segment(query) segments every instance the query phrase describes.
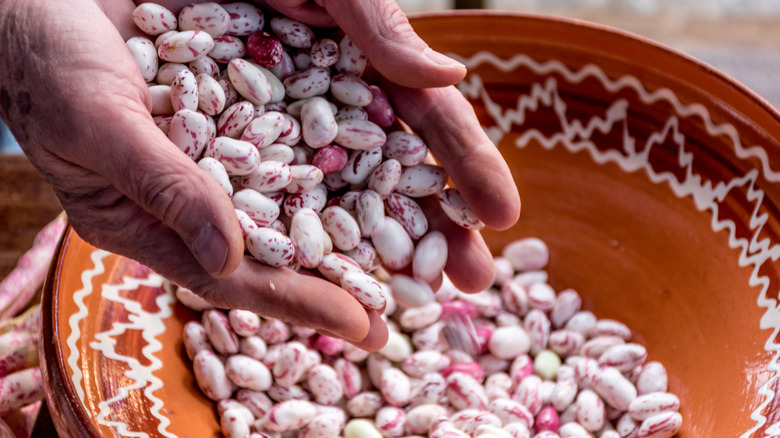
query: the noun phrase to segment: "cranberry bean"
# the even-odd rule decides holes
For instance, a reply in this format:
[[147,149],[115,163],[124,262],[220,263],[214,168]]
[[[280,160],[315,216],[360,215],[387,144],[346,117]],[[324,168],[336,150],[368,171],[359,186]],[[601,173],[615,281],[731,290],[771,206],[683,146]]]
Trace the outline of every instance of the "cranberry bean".
[[394,438],[403,436],[405,426],[408,427],[406,414],[403,409],[391,406],[381,408],[377,411],[375,421],[375,426],[382,436],[388,438]]
[[409,265],[413,256],[414,245],[410,237],[401,224],[389,217],[385,217],[383,223],[375,232],[372,237],[372,241],[377,253],[386,266],[391,269],[399,270]]
[[647,352],[644,346],[637,344],[630,343],[628,344],[615,345],[607,350],[599,356],[598,361],[600,366],[609,366],[614,367],[624,373],[627,373],[643,363],[647,357]]
[[256,147],[250,143],[228,137],[220,136],[210,141],[206,147],[204,154],[205,156],[214,158],[222,163],[229,175],[246,175],[254,171],[260,162],[260,156]]
[[451,220],[463,228],[471,230],[481,230],[485,226],[483,222],[479,220],[457,190],[453,188],[448,188],[439,193],[440,204],[443,210]]
[[235,208],[243,211],[260,227],[267,227],[279,217],[279,207],[274,201],[254,190],[250,189],[243,189],[234,193],[232,201]]
[[296,249],[296,258],[301,265],[307,268],[315,268],[320,262],[324,254],[324,237],[325,233],[318,215],[315,211],[309,208],[302,208],[293,214],[290,230],[290,237]]
[[187,31],[174,32],[163,39],[157,50],[157,54],[159,58],[165,61],[172,62],[184,63],[192,61],[200,57],[204,56],[212,50],[215,44],[212,36],[205,32],[196,30],[185,30]]
[[325,146],[329,144],[336,138],[338,131],[338,126],[330,107],[330,105],[323,97],[315,96],[305,101],[301,108],[301,124],[302,138],[310,147],[317,148]]
[[202,114],[188,109],[183,109],[176,112],[171,119],[168,135],[169,140],[173,143],[189,157],[195,161],[200,157],[209,141],[207,121],[206,117]]
[[654,392],[666,392],[668,385],[668,379],[665,367],[660,362],[652,361],[644,364],[637,378],[636,385],[639,394],[642,395]]
[[339,74],[332,77],[330,85],[330,91],[333,97],[344,104],[356,107],[363,107],[369,104],[373,96],[367,83],[358,77],[348,74]]
[[288,98],[297,99],[305,99],[325,95],[329,89],[331,81],[330,70],[326,68],[312,67],[292,74],[286,77],[283,82]]
[[238,352],[238,338],[230,326],[228,318],[222,311],[214,309],[209,309],[204,312],[201,317],[201,321],[209,340],[216,351],[221,354],[234,354]]
[[393,191],[399,182],[402,171],[401,163],[394,159],[389,159],[384,161],[369,175],[368,182],[368,188],[378,193],[383,199],[388,197]]
[[371,242],[364,239],[353,249],[344,253],[357,262],[365,272],[371,272],[375,270],[379,267],[380,261],[379,257],[375,248]]
[[315,407],[310,401],[300,400],[288,400],[275,405],[266,415],[262,423],[264,427],[273,432],[283,432],[287,431],[298,430],[318,415]]
[[675,412],[666,412],[649,418],[643,421],[637,433],[637,438],[671,438],[678,432],[682,424],[682,418],[680,414]]
[[274,229],[265,227],[260,227],[250,231],[246,238],[246,245],[247,249],[255,259],[267,265],[275,267],[288,266],[293,262],[295,255],[295,248],[291,239],[284,234]]
[[408,234],[413,240],[417,240],[427,233],[428,229],[428,224],[427,219],[421,207],[413,199],[397,193],[391,193],[385,200],[385,209],[388,215],[398,221],[404,228]]
[[457,409],[474,409],[483,410],[487,408],[488,404],[487,394],[481,384],[471,376],[465,373],[460,372],[456,372],[449,375],[446,379],[447,386],[446,393],[450,404]]
[[208,57],[219,63],[226,64],[230,62],[234,59],[238,59],[243,58],[246,53],[246,47],[243,41],[237,37],[232,35],[222,35],[214,38],[214,46],[208,54]]
[[359,193],[355,206],[360,232],[363,237],[371,237],[383,222],[384,214],[384,205],[380,194],[372,190],[366,190]]
[[405,168],[402,173],[395,191],[410,197],[421,197],[439,194],[445,186],[447,180],[447,176],[443,168],[435,165],[422,164]]
[[344,209],[338,206],[331,206],[324,209],[321,215],[321,219],[323,228],[329,235],[335,247],[343,251],[347,251],[356,247],[361,239],[361,232],[358,223],[354,217]]
[[389,128],[395,121],[395,113],[391,104],[384,90],[375,85],[369,85],[369,88],[372,94],[372,100],[365,108],[369,120],[384,128]]
[[600,368],[594,377],[593,382],[593,389],[611,406],[622,411],[627,411],[630,405],[637,397],[637,391],[633,384],[617,369],[613,367]]
[[586,388],[578,394],[576,402],[576,413],[577,421],[587,430],[593,432],[600,430],[604,426],[606,419],[605,408],[603,403],[596,393]]
[[132,13],[132,18],[135,25],[143,32],[148,35],[154,36],[159,35],[165,32],[176,29],[178,24],[176,17],[173,13],[162,5],[151,3],[144,3],[137,6]]
[[241,96],[255,105],[263,105],[271,101],[273,96],[271,85],[266,75],[256,66],[241,58],[234,58],[228,64],[227,69],[231,84]]
[[207,3],[193,4],[186,5],[179,13],[178,18],[179,30],[198,30],[203,31],[209,34],[213,37],[217,37],[225,33],[228,29],[230,25],[230,16],[224,8],[218,4],[213,2],[205,2]]
[[373,391],[359,393],[347,401],[346,409],[349,414],[354,417],[369,417],[374,416],[379,409],[384,405],[385,401],[383,397],[379,392]]
[[229,35],[240,36],[246,36],[258,30],[262,29],[265,23],[265,17],[260,9],[248,3],[240,2],[224,4],[223,8],[227,11],[230,16],[230,22],[227,32]]
[[146,82],[150,82],[155,79],[158,73],[159,64],[154,43],[146,37],[137,36],[129,38],[125,43],[132,56],[138,66],[142,76]]
[[231,382],[226,375],[225,368],[219,357],[213,352],[209,350],[200,350],[193,358],[193,372],[198,386],[204,394],[210,399],[216,401],[229,398],[233,391],[233,387]]
[[379,283],[374,278],[367,274],[360,272],[347,272],[341,278],[341,286],[351,294],[366,308],[376,310],[381,310],[384,306],[386,301],[383,289]]
[[368,150],[381,147],[386,143],[386,135],[383,129],[371,121],[355,119],[347,119],[337,122],[337,133],[333,141],[338,144],[349,149],[356,150]]
[[339,51],[341,55],[340,57],[334,66],[338,72],[352,74],[359,77],[362,75],[367,65],[367,58],[361,49],[356,46],[348,36],[344,36],[339,43]]
[[340,173],[343,180],[353,184],[362,184],[374,170],[380,165],[382,158],[380,146],[373,149],[357,151],[352,152],[346,164]]
[[289,217],[291,217],[299,210],[303,208],[308,208],[316,212],[320,212],[325,208],[327,200],[327,190],[324,184],[317,184],[315,187],[302,193],[287,195],[283,202],[284,213]]

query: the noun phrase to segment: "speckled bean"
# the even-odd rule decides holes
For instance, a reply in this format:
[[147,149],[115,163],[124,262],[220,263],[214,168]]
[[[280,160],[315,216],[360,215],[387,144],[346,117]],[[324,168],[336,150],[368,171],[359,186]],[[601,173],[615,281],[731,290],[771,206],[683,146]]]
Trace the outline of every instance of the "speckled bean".
[[412,265],[414,277],[418,278],[426,282],[432,282],[439,278],[442,273],[447,261],[448,255],[448,247],[446,239],[443,233],[434,230],[427,233],[418,241],[414,251]]
[[413,256],[414,245],[410,237],[401,224],[394,219],[385,216],[383,223],[375,232],[372,237],[373,244],[377,252],[381,259],[388,268],[399,270],[409,265]]
[[605,367],[598,370],[593,379],[593,390],[600,395],[606,403],[615,408],[622,411],[628,411],[631,402],[637,398],[637,391],[633,384],[617,369],[613,367]]
[[356,46],[348,36],[344,36],[339,43],[339,47],[340,57],[334,66],[338,72],[352,74],[360,77],[365,70],[368,62],[367,58],[361,49]]
[[225,368],[220,358],[213,352],[209,350],[199,350],[193,358],[193,373],[199,388],[210,399],[216,401],[229,398],[233,391],[233,385],[226,375]]
[[208,57],[219,63],[226,64],[232,61],[230,60],[243,58],[246,54],[246,48],[244,42],[236,36],[230,35],[221,35],[221,36],[214,38],[214,46],[208,54]]
[[310,208],[316,212],[320,212],[325,208],[327,200],[327,190],[324,184],[317,184],[315,187],[302,193],[292,194],[288,195],[284,200],[283,205],[284,211],[287,216],[292,217],[296,212],[302,208]]
[[452,188],[446,188],[438,195],[442,209],[451,220],[463,228],[470,230],[479,230],[483,229],[485,225],[482,221],[478,219],[476,215],[467,204],[460,194],[459,190]]
[[249,356],[241,354],[235,354],[228,357],[225,363],[225,371],[228,378],[238,387],[245,388],[255,391],[266,391],[271,387],[272,381],[272,377],[270,372],[266,366],[260,361]]
[[333,141],[338,144],[349,149],[356,150],[367,150],[382,147],[385,143],[386,139],[386,135],[383,129],[371,121],[355,119],[348,119],[337,122],[337,134]]
[[632,343],[617,345],[610,348],[598,357],[599,366],[609,366],[614,367],[624,373],[627,373],[643,363],[647,357],[647,352],[645,347],[641,345]]
[[176,17],[170,10],[161,5],[153,3],[144,3],[139,5],[133,10],[132,15],[133,21],[139,29],[147,35],[156,36],[168,31],[176,29],[178,24]]
[[389,285],[393,293],[394,298],[399,305],[404,308],[412,308],[424,306],[435,301],[434,293],[427,283],[418,279],[401,274],[395,274],[390,278]]
[[379,166],[382,161],[381,148],[377,147],[373,149],[356,151],[352,151],[346,164],[340,173],[343,180],[353,184],[362,184],[374,170]]
[[313,403],[303,400],[288,400],[277,404],[267,413],[262,422],[263,426],[272,432],[281,432],[297,430],[316,417],[317,413],[316,408]]
[[328,145],[335,139],[338,131],[338,127],[328,101],[321,97],[315,96],[305,101],[301,108],[301,131],[304,142],[311,147],[318,148]]
[[349,251],[345,252],[345,254],[357,262],[365,272],[371,272],[378,268],[380,263],[380,259],[374,246],[370,241],[363,239],[355,248]]
[[171,119],[168,135],[169,140],[173,143],[191,159],[196,160],[201,156],[209,141],[207,121],[206,117],[202,114],[188,109],[183,109],[176,112]]
[[292,182],[291,167],[281,162],[273,161],[262,161],[252,173],[241,178],[241,185],[246,188],[250,188],[262,193],[282,190]]
[[278,206],[274,201],[254,190],[250,189],[241,189],[233,194],[232,201],[235,208],[243,211],[260,227],[267,227],[279,217],[280,210]]
[[447,176],[443,168],[435,165],[422,164],[405,168],[402,173],[395,191],[410,197],[420,197],[432,195],[438,195],[443,189],[447,180]]
[[313,210],[309,208],[302,208],[293,214],[290,230],[290,236],[296,249],[296,258],[301,265],[311,269],[316,267],[320,262],[324,254],[324,231],[318,214]]
[[368,391],[366,392],[361,392],[348,400],[345,407],[350,415],[354,417],[372,417],[385,403],[383,396],[379,392],[373,391]]
[[228,137],[219,136],[209,142],[204,153],[206,156],[214,158],[222,163],[229,175],[246,175],[254,171],[260,162],[260,154],[256,147],[250,143]]
[[578,423],[584,427],[587,431],[594,432],[600,430],[604,425],[606,421],[605,407],[604,404],[597,394],[591,390],[585,389],[578,394],[576,401],[576,416]]
[[126,42],[126,45],[137,65],[143,78],[147,82],[153,81],[157,76],[159,67],[159,63],[154,43],[148,38],[140,36],[130,37]]
[[196,30],[185,30],[187,31],[174,32],[164,38],[157,49],[158,57],[164,61],[182,63],[187,63],[207,54],[214,48],[214,40],[212,36],[205,32]]
[[221,354],[234,354],[238,352],[238,338],[230,326],[228,318],[222,311],[215,309],[208,309],[201,316],[201,323],[205,330],[207,336],[215,351]]
[[361,239],[361,231],[357,221],[348,211],[338,206],[331,206],[324,209],[321,214],[321,219],[323,228],[330,237],[335,247],[343,251],[347,251],[356,247]]
[[326,68],[317,67],[313,67],[305,70],[294,73],[284,79],[283,83],[288,98],[297,99],[305,99],[324,95],[329,89],[331,81],[330,70]]
[[265,24],[265,18],[261,10],[255,6],[251,4],[243,2],[225,3],[222,7],[230,14],[230,23],[227,30],[227,34],[239,36],[246,36],[253,32],[262,29]]
[[446,391],[449,403],[456,409],[470,409],[485,410],[488,405],[488,399],[484,389],[480,383],[470,375],[460,372],[455,372],[446,377],[447,388]]
[[217,3],[211,2],[195,3],[184,6],[178,14],[179,30],[198,30],[203,31],[209,34],[213,37],[217,37],[225,33],[229,29],[231,18],[227,11]]
[[273,96],[271,85],[266,75],[256,66],[244,59],[234,58],[228,64],[227,69],[231,84],[241,96],[255,105],[263,105],[271,101]]
[[416,201],[406,196],[396,193],[391,193],[385,200],[385,210],[389,216],[397,220],[404,228],[408,234],[413,240],[417,240],[427,233],[428,229],[428,221],[422,209]]
[[644,364],[637,378],[636,383],[637,390],[639,395],[648,394],[654,392],[666,392],[668,387],[668,377],[665,367],[659,362],[655,361],[651,361]]
[[331,39],[327,38],[323,38],[314,42],[311,47],[310,52],[311,60],[312,64],[318,67],[329,67],[335,64],[339,58],[339,50],[338,43]]
[[196,76],[198,101],[197,108],[206,114],[212,116],[219,114],[223,111],[226,101],[225,94],[220,84],[213,77],[202,73]]
[[442,313],[442,307],[440,303],[434,301],[421,306],[404,309],[400,316],[398,321],[402,328],[406,330],[415,330],[429,325],[438,320]]
[[643,421],[639,428],[637,435],[637,438],[671,438],[678,432],[682,424],[682,416],[676,412],[668,412],[653,416]]
[[376,279],[367,274],[360,272],[347,272],[341,278],[341,286],[351,294],[366,308],[376,310],[380,310],[384,308],[386,301],[383,289]]
[[203,74],[211,77],[216,80],[218,75],[220,74],[220,68],[216,61],[209,56],[203,56],[187,64],[188,68],[196,75]]
[[188,321],[183,328],[183,342],[186,354],[190,360],[194,360],[195,355],[202,350],[214,351],[207,334],[203,325],[196,321]]
[[348,74],[338,74],[332,77],[330,85],[330,91],[333,97],[342,103],[346,105],[357,107],[363,107],[369,104],[372,99],[372,94],[366,82],[356,76]]
[[292,241],[289,237],[274,229],[265,227],[260,227],[251,231],[246,238],[246,245],[247,249],[255,259],[267,265],[275,267],[288,266],[292,264],[295,256],[295,249]]
[[549,259],[549,250],[545,242],[538,238],[530,237],[511,242],[502,249],[502,256],[510,261],[517,271],[526,271],[540,269],[544,268],[547,264]]
[[239,409],[228,409],[220,415],[220,428],[223,435],[227,438],[244,438],[249,437],[251,427],[250,426],[251,422],[247,420],[246,416]]

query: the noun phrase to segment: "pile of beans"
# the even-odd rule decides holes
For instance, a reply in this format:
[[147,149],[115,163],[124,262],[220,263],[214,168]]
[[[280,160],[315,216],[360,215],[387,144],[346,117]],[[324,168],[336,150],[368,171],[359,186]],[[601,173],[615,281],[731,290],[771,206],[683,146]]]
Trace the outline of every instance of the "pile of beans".
[[[430,303],[417,307],[401,305],[394,301],[392,288],[386,285],[389,301],[384,315],[390,329],[389,343],[377,353],[369,353],[343,341],[241,310],[214,310],[187,289],[178,288],[177,295],[183,304],[202,312],[202,320],[186,323],[182,337],[198,384],[204,394],[216,402],[223,434],[228,437],[286,436],[368,438],[412,436],[506,438],[670,438],[681,428],[678,397],[667,391],[667,373],[662,363],[648,360],[644,346],[631,342],[632,331],[620,321],[599,318],[581,308],[581,298],[572,288],[556,292],[547,282],[548,249],[542,240],[529,238],[509,243],[494,261],[496,273],[492,287],[477,294],[463,294],[446,281]],[[469,343],[458,338],[474,332],[476,348],[470,352]]]
[[447,187],[447,174],[430,156],[425,142],[398,120],[384,90],[361,79],[368,60],[347,36],[336,40],[317,35],[312,28],[283,16],[266,17],[260,9],[247,3],[187,5],[177,16],[160,5],[145,2],[134,9],[133,20],[147,36],[132,37],[126,42],[149,86],[153,102],[152,113],[157,124],[179,148],[219,181],[232,200],[244,234],[246,251],[254,258],[271,266],[318,269],[324,276],[353,294],[368,309],[382,309],[386,299],[380,286],[368,273],[381,265],[394,271],[413,266],[413,276],[398,280],[415,289],[407,295],[423,293],[429,302],[433,295],[424,285],[439,276],[447,259],[447,243],[442,233],[428,230],[428,221],[416,198],[438,195],[442,209],[455,222],[468,229],[481,229],[484,225],[466,205],[456,188]]

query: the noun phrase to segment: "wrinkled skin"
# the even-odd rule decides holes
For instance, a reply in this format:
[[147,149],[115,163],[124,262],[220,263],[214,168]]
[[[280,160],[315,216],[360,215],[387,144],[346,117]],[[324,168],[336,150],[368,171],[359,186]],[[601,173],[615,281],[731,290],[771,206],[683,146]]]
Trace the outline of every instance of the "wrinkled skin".
[[[8,123],[27,156],[53,187],[76,232],[89,243],[136,260],[175,282],[187,287],[219,307],[242,308],[341,337],[371,351],[384,346],[387,330],[378,313],[364,310],[346,291],[318,277],[284,268],[270,268],[243,256],[242,235],[230,200],[217,183],[202,171],[157,129],[150,115],[151,100],[146,85],[123,42],[138,32],[130,19],[135,2],[112,0],[0,0],[0,115]],[[519,215],[520,201],[507,166],[483,132],[468,103],[453,86],[465,76],[465,67],[427,49],[392,0],[321,0],[317,2],[273,0],[264,5],[315,27],[338,25],[362,48],[378,71],[401,119],[410,121],[451,176],[475,212],[490,227],[502,230],[512,225]],[[432,226],[448,235],[451,256],[446,269],[454,284],[466,291],[479,291],[487,285],[492,277],[491,255],[478,233],[462,230],[448,221],[435,202],[424,201]],[[175,13],[190,1],[160,1]]]

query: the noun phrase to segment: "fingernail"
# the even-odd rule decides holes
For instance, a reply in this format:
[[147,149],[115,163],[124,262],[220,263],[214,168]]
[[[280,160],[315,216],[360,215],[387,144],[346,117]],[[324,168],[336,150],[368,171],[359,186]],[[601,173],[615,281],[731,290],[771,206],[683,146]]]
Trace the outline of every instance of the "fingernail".
[[452,68],[466,68],[465,65],[452,58],[449,57],[428,47],[424,51],[425,56],[435,63],[441,66]]
[[213,276],[218,275],[224,266],[227,257],[228,247],[226,240],[218,229],[209,223],[201,229],[192,246],[192,250],[194,255],[203,268]]

